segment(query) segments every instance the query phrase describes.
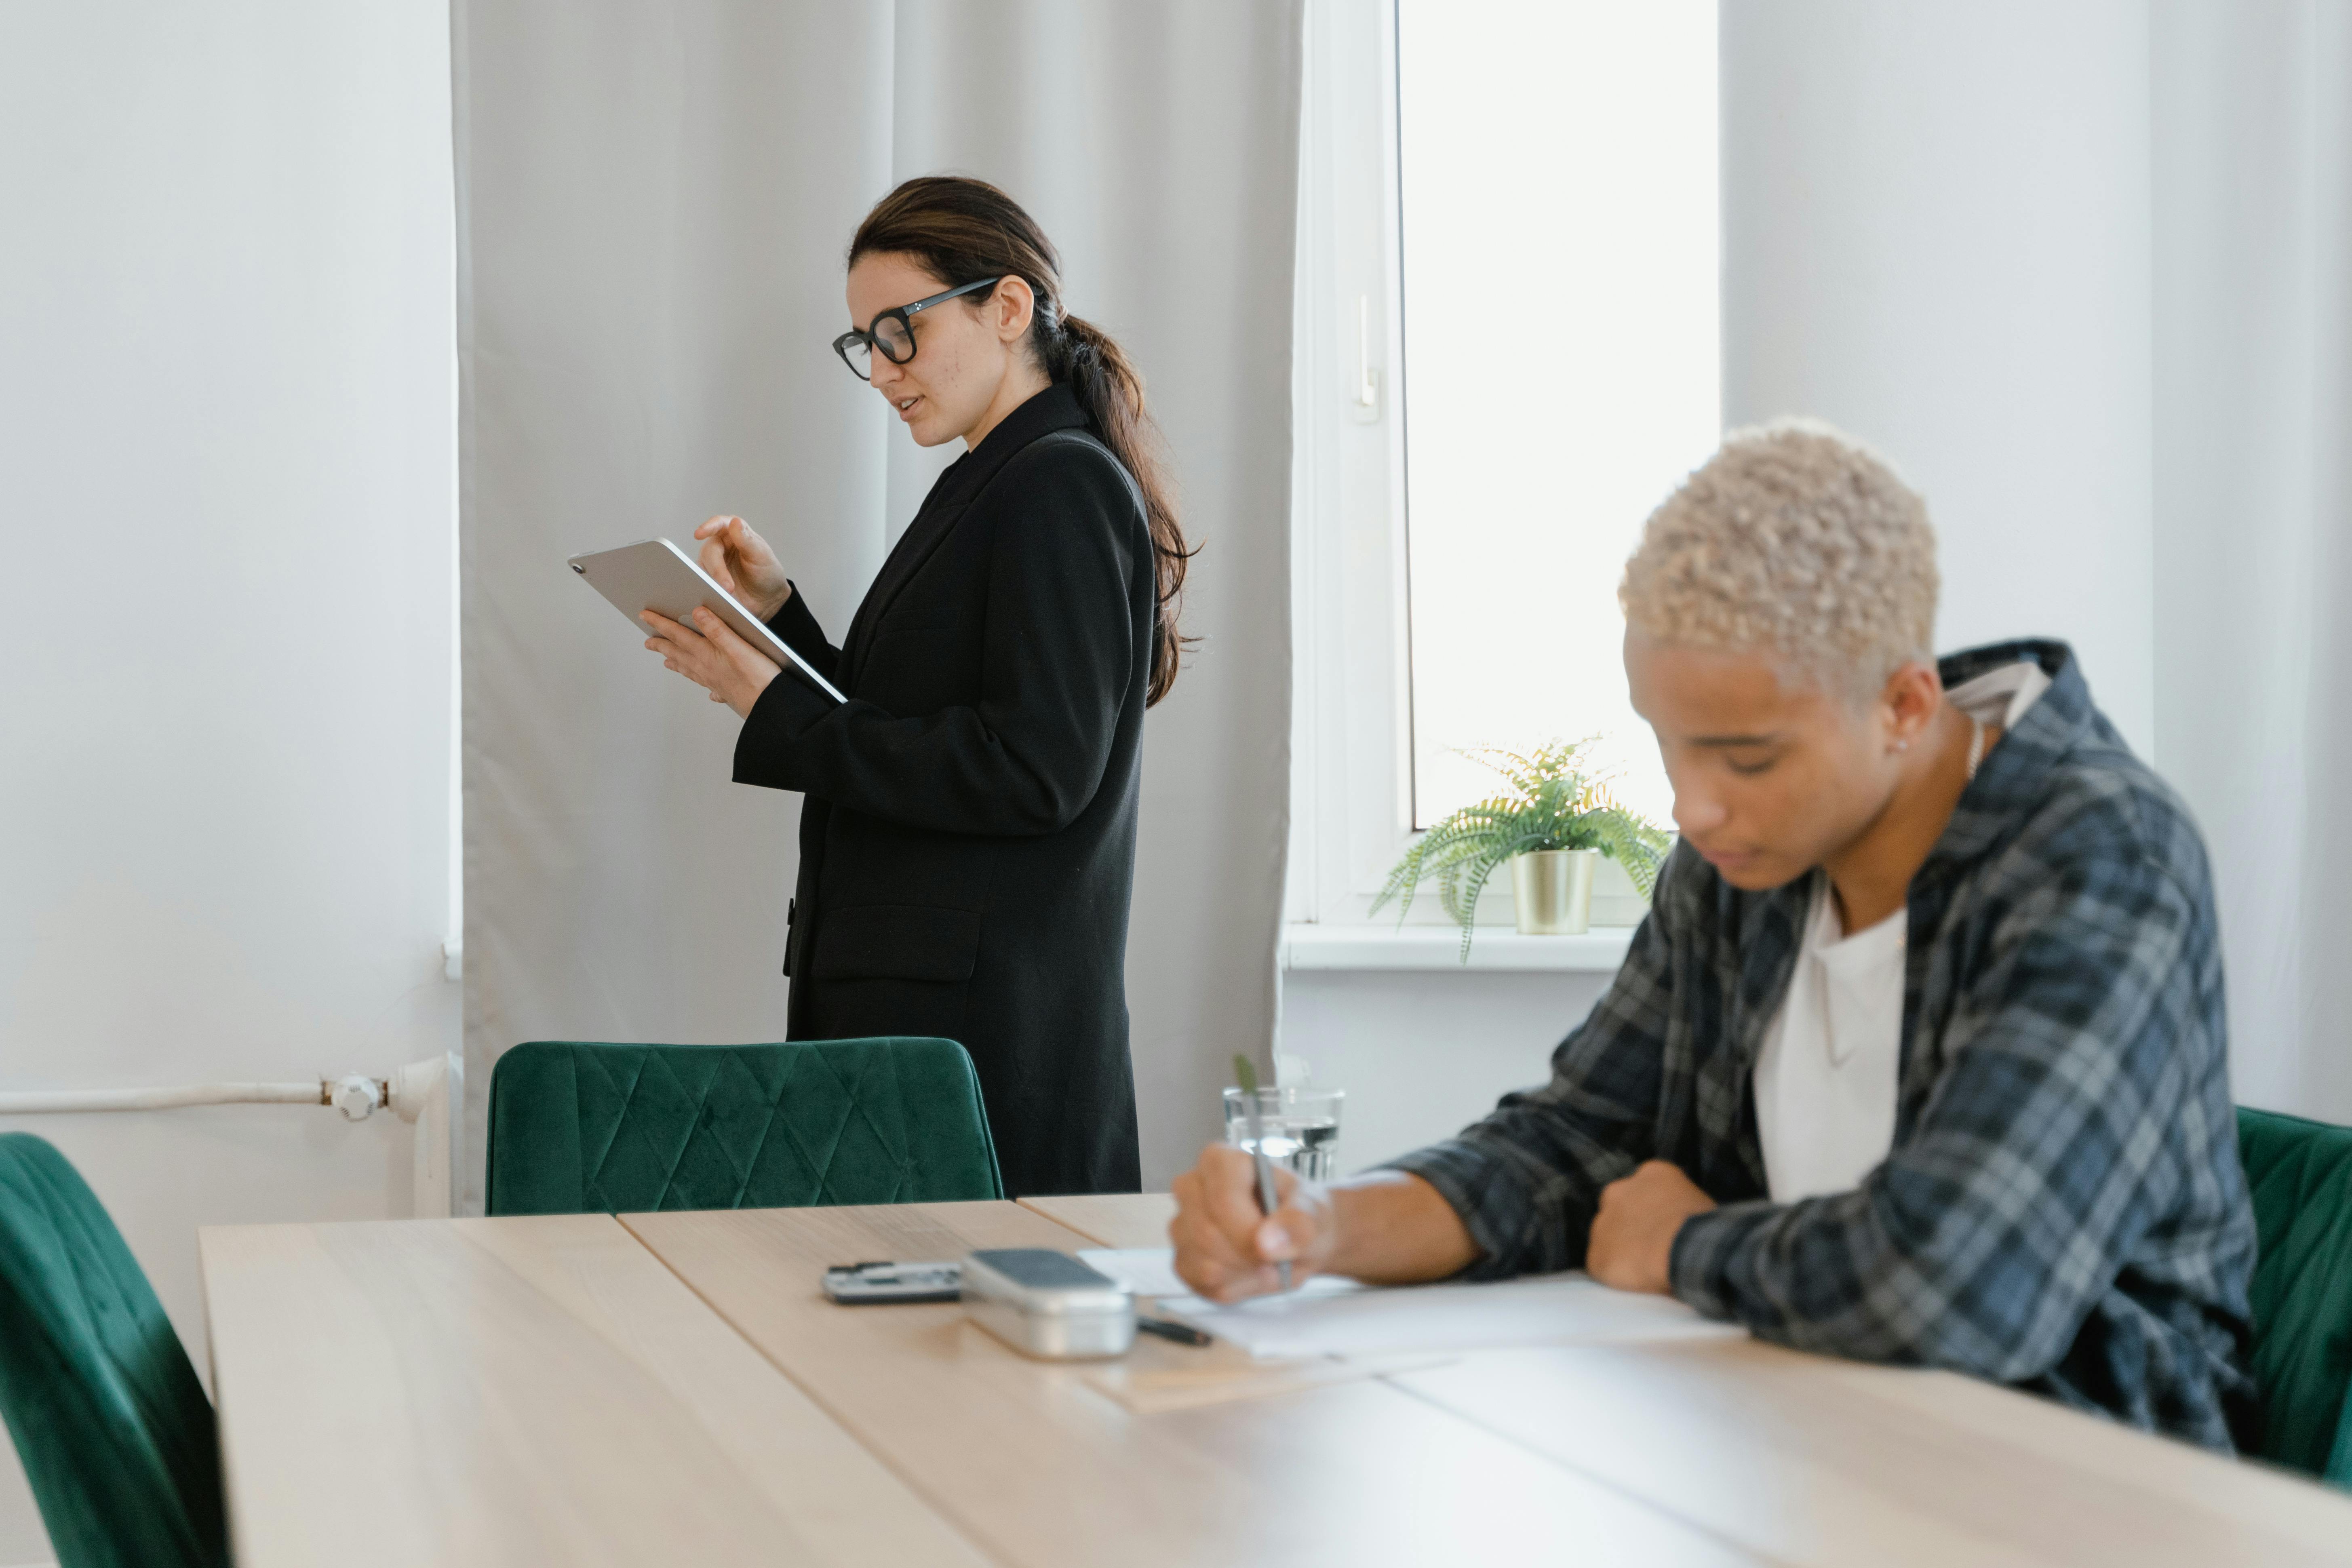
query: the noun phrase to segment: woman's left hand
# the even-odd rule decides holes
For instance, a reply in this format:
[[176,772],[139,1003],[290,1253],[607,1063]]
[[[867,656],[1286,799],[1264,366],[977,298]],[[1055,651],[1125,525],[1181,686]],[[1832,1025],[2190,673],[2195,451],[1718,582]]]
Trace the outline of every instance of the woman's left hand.
[[682,625],[651,610],[639,617],[653,634],[644,646],[663,657],[666,668],[680,673],[708,689],[711,700],[727,704],[739,717],[747,717],[761,693],[780,672],[780,667],[733,632],[717,615],[700,606],[693,612],[693,626]]

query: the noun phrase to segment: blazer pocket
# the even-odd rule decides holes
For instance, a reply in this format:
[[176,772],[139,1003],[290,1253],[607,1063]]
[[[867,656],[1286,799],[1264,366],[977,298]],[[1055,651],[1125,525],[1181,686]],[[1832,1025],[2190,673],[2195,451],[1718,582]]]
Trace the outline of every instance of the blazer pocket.
[[982,918],[975,911],[917,905],[851,906],[821,916],[812,963],[814,979],[887,978],[943,983],[968,981],[975,967]]

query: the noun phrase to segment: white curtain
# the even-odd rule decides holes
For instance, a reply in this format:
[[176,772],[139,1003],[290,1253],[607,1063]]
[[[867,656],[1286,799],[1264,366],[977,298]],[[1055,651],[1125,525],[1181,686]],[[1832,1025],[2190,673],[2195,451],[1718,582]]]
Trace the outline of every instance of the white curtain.
[[473,1202],[478,1204],[483,1099],[497,1054],[530,1037],[710,1041],[781,1038],[787,984],[779,973],[797,798],[729,784],[732,719],[658,668],[611,609],[562,569],[566,554],[663,533],[678,539],[711,512],[740,512],[773,539],[829,627],[841,628],[946,452],[919,456],[825,347],[844,324],[840,258],[858,218],[897,179],[929,171],[976,174],[1011,189],[1061,245],[1073,308],[1117,335],[1142,367],[1175,458],[1188,527],[1202,542],[1187,619],[1202,647],[1149,729],[1129,983],[1147,1184],[1162,1184],[1215,1130],[1222,1061],[1268,1040],[1286,795],[1289,319],[1298,67],[1296,6],[1232,0],[1105,5],[711,0],[658,5],[460,0],[456,6],[466,735],[467,1022]]
[[[457,1045],[458,988],[447,983],[452,502],[449,83],[446,9],[435,0],[248,0],[234,5],[107,0],[78,5],[0,5],[0,521],[13,647],[0,689],[0,1089],[124,1088],[385,1073]],[[106,1205],[197,1367],[209,1375],[199,1226],[386,1219],[409,1214],[411,1131],[388,1115],[357,1125],[296,1105],[233,1105],[184,1112],[0,1117],[0,1129],[55,1142]],[[0,1437],[0,1564],[55,1562],[13,1443]]]
[[1949,647],[2031,634],[2063,635],[2076,646],[2096,698],[2143,755],[2152,742],[2147,19],[2142,0],[1764,0],[1720,6],[1726,421],[1735,426],[1789,413],[1822,416],[1880,447],[1927,496],[1943,544],[1940,639]]
[[2344,1020],[2352,999],[2352,830],[2338,805],[2352,752],[2352,644],[2340,606],[2352,583],[2346,457],[2352,437],[2352,12],[2330,0],[1745,0],[1721,6],[1727,422],[1816,413],[1878,443],[1926,490],[1944,542],[1946,645],[2040,633],[2074,640],[2102,705],[2197,812],[2213,857],[2231,994],[2233,1088],[2248,1102],[2352,1122],[2352,1063]]
[[2234,1085],[2242,1100],[2352,1123],[2352,10],[2336,0],[2158,0],[2152,37],[2157,750],[2162,768],[2195,806],[2216,862],[2231,994]]

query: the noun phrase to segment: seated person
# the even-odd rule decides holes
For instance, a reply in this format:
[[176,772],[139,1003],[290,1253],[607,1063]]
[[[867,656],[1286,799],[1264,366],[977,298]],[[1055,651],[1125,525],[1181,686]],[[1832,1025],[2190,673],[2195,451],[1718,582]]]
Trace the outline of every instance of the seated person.
[[1632,703],[1656,731],[1681,832],[1622,967],[1587,1020],[1556,1049],[1549,1085],[1513,1095],[1455,1139],[1332,1185],[1288,1181],[1276,1215],[1260,1215],[1246,1156],[1214,1146],[1177,1183],[1176,1268],[1197,1290],[1226,1301],[1275,1288],[1276,1260],[1379,1283],[1586,1269],[1609,1286],[1671,1295],[1781,1344],[1858,1359],[1957,1369],[2221,1449],[2251,1435],[2248,1286],[2256,1244],[2227,1083],[2222,975],[2205,849],[2183,805],[2103,717],[2068,647],[2019,642],[1931,659],[1936,544],[1922,501],[1874,457],[1820,425],[1790,421],[1738,434],[1651,517],[1621,585]]

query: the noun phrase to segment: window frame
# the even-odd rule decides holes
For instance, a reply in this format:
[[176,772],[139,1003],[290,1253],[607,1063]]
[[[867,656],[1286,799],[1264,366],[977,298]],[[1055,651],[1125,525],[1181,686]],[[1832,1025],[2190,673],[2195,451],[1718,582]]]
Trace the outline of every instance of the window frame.
[[[1292,923],[1370,922],[1370,901],[1412,837],[1409,600],[1401,392],[1402,301],[1394,5],[1307,0],[1304,22],[1293,371],[1294,436],[1291,553],[1293,616],[1291,829],[1284,919]],[[1417,897],[1408,917],[1414,925],[1444,921],[1434,898]]]
[[[1388,873],[1415,839],[1411,588],[1407,503],[1401,157],[1397,0],[1304,0],[1294,301],[1291,536],[1292,682],[1290,824],[1283,917],[1286,925],[1354,925],[1369,934],[1401,923],[1394,904],[1370,911]],[[1596,934],[1638,924],[1647,908],[1614,860],[1598,867],[1592,914]],[[1612,968],[1592,954],[1571,955],[1559,939],[1534,939],[1544,950],[1506,967]],[[1481,927],[1514,923],[1508,876],[1488,880],[1475,917]],[[1406,927],[1452,926],[1426,883],[1401,918]],[[1339,967],[1417,967],[1413,961],[1373,966],[1358,957]]]

